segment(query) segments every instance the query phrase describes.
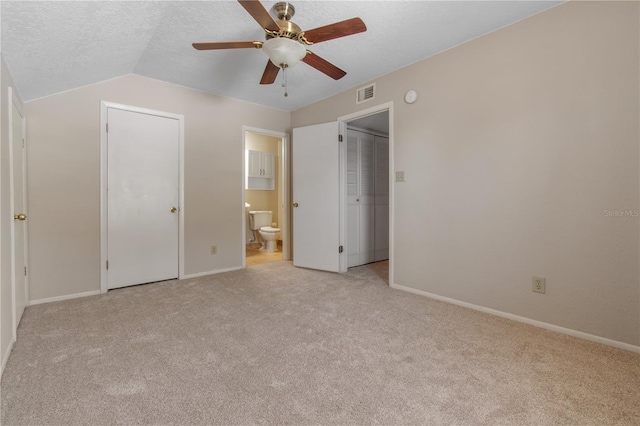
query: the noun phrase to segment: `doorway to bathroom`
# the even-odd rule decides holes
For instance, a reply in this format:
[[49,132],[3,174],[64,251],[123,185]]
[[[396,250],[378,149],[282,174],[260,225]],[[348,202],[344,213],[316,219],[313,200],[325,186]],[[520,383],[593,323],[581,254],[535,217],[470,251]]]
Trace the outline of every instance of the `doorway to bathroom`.
[[289,245],[288,238],[289,232],[288,189],[288,134],[247,127],[243,129],[244,161],[243,203],[244,241],[244,266],[248,266],[281,260],[289,260]]

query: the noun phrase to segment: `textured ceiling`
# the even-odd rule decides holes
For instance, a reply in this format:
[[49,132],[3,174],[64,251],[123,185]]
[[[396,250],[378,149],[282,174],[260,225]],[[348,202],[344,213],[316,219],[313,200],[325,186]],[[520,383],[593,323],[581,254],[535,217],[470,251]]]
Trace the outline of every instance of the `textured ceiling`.
[[[274,85],[258,85],[267,60],[262,51],[251,49],[216,51],[196,51],[191,42],[246,40],[264,40],[264,31],[236,1],[1,1],[1,51],[19,92],[26,101],[131,73],[158,79],[217,94],[291,111],[365,82],[497,29],[518,21],[561,3],[544,1],[293,1],[297,13],[291,20],[306,30],[358,16],[367,24],[367,32],[313,45],[309,49],[348,72],[343,79],[335,81],[302,62],[288,71],[289,96],[285,98],[279,75]],[[275,2],[265,0],[264,4],[269,10]]]

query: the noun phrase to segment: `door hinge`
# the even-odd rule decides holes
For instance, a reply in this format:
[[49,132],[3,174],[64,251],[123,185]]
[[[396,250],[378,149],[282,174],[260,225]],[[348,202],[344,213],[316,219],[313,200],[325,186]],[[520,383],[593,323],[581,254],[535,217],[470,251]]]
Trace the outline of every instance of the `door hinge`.
[[109,267],[109,262],[107,259],[106,264],[106,268],[108,271]]
[[109,128],[108,123],[106,123],[106,131],[108,134]]
[[25,148],[25,140],[23,137],[22,142],[22,148]]
[[339,246],[339,253],[343,253],[343,246]]
[[343,135],[341,134],[339,134],[338,137],[339,142],[343,142]]
[[25,265],[24,270],[24,275],[27,276],[27,268]]

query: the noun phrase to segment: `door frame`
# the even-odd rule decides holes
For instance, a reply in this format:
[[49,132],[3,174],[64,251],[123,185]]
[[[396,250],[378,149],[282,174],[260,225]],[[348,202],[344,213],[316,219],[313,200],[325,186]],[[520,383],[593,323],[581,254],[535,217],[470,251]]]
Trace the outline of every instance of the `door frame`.
[[179,182],[178,186],[179,196],[179,216],[178,279],[184,279],[184,218],[185,214],[184,201],[184,115],[115,103],[101,100],[100,105],[100,272],[100,292],[105,294],[108,290],[108,282],[106,264],[108,252],[107,232],[108,228],[107,213],[108,202],[107,193],[108,172],[107,155],[107,131],[106,127],[109,108],[179,120],[179,126]]
[[[347,123],[351,121],[379,113],[388,112],[389,118],[389,286],[394,285],[394,211],[395,207],[394,196],[395,191],[394,146],[394,103],[391,101],[350,114],[338,117],[340,133],[346,139]],[[340,232],[342,240],[346,240],[346,225],[347,221],[346,208],[341,210],[341,228]],[[344,182],[341,186],[341,205],[346,206],[347,201],[346,186]],[[341,161],[341,173],[344,177],[346,183],[346,154]],[[346,260],[344,270],[346,272]]]
[[[9,186],[10,208],[10,239],[11,277],[12,299],[12,332],[14,342],[17,338],[17,332],[18,322],[16,318],[17,305],[16,298],[17,290],[15,261],[16,259],[15,234],[15,220],[12,218],[15,213],[14,151],[13,128],[13,107],[15,106],[22,116],[22,135],[24,142],[22,161],[23,188],[22,186],[23,210],[27,212],[27,182],[26,135],[26,118],[24,113],[24,109],[15,95],[12,87],[8,87],[8,121],[10,129],[9,132]],[[23,237],[23,256],[25,265],[28,271],[28,227],[25,222]],[[24,293],[25,307],[29,305],[29,284],[28,275],[25,273],[24,282]]]
[[245,206],[246,198],[245,178],[246,170],[245,160],[246,142],[246,133],[253,133],[281,139],[280,154],[281,160],[279,170],[279,179],[278,184],[282,193],[283,211],[283,217],[279,220],[281,228],[283,260],[291,260],[291,226],[290,193],[291,189],[290,184],[290,135],[286,133],[264,129],[244,125],[242,126],[241,185],[242,201],[241,205],[242,219],[242,241],[241,248],[242,268],[246,268],[246,245],[247,225],[246,210]]

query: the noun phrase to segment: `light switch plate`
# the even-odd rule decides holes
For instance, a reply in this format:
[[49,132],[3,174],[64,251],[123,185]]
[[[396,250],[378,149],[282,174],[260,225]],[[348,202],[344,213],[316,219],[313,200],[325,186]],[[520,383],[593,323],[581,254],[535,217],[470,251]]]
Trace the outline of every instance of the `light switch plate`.
[[403,171],[396,171],[396,182],[405,182],[405,172]]

